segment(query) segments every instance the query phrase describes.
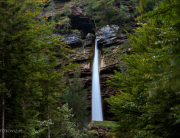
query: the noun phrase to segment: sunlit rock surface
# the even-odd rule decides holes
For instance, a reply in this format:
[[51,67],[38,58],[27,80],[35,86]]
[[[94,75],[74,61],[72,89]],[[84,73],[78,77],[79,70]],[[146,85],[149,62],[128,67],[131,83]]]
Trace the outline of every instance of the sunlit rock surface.
[[107,25],[102,27],[97,31],[96,32],[96,39],[98,42],[98,46],[99,48],[106,47],[114,45],[120,44],[124,42],[124,39],[126,39],[126,35],[122,34],[121,34],[119,38],[117,35],[119,27],[118,25]]
[[89,33],[88,33],[86,37],[86,40],[83,46],[84,47],[92,47],[92,45],[95,40],[95,36],[93,34]]
[[70,47],[72,48],[81,47],[82,45],[81,35],[77,33],[67,34],[63,34],[57,33],[52,35],[60,35],[64,37],[60,40],[66,43],[65,44],[72,46]]

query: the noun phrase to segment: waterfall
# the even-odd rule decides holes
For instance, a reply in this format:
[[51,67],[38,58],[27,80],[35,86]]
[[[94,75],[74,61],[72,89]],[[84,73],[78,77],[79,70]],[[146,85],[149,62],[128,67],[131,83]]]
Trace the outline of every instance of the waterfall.
[[94,59],[93,64],[92,75],[93,73],[92,78],[92,120],[95,121],[103,121],[102,110],[101,96],[100,87],[99,73],[98,60],[98,53],[97,42],[95,39],[95,46]]

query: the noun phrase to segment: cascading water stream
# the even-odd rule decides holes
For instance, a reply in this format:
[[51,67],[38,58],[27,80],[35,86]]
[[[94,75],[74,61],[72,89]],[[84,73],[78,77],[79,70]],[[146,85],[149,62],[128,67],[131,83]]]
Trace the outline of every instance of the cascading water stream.
[[92,78],[92,120],[95,121],[103,121],[102,108],[101,98],[100,85],[99,75],[98,58],[98,53],[97,42],[95,39],[95,48],[94,59],[93,64],[92,75],[93,73]]

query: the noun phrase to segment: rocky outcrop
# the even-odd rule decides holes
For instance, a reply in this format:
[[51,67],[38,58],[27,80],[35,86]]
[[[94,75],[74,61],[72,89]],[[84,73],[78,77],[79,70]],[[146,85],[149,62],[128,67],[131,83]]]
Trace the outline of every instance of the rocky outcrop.
[[[118,63],[116,63],[102,68],[100,70],[100,80],[103,76],[101,75],[105,74],[110,74],[109,73],[113,74],[114,70],[119,70],[118,65]],[[91,67],[90,66],[87,68],[80,67],[81,77],[90,76],[91,76],[92,71],[91,73]],[[68,75],[71,76],[75,75],[74,74],[74,72],[73,71],[69,71]],[[101,80],[104,81],[106,80]],[[106,75],[108,76],[110,75]]]
[[98,42],[98,46],[99,48],[106,47],[114,45],[116,45],[124,43],[126,38],[127,38],[126,35],[122,34],[121,34],[119,38],[117,35],[119,27],[118,25],[107,25],[102,27],[97,31],[96,32],[96,39]]
[[102,74],[113,73],[115,69],[116,70],[119,70],[118,65],[118,63],[115,63],[104,67],[100,69],[100,76]]
[[113,138],[113,135],[110,133],[109,132],[110,128],[104,127],[102,127],[92,126],[89,132],[93,134],[94,134],[95,137],[102,138]]
[[[83,68],[80,69],[81,74],[80,78],[81,77],[91,76],[91,69],[81,69]],[[73,76],[74,75],[74,71],[69,71],[68,74],[68,76]]]
[[[86,62],[90,61],[91,57],[90,59],[91,53],[91,48],[87,47],[86,48],[80,47],[73,49],[75,52],[75,53],[68,54],[69,59],[70,57],[71,62],[76,63],[80,63],[80,65],[85,62]],[[79,66],[85,68],[90,68],[90,66],[89,65],[87,66],[83,65],[85,66]],[[88,64],[90,63],[86,63]]]
[[113,138],[114,136],[114,135],[111,131],[110,133],[110,129],[111,129],[118,126],[115,122],[111,121],[91,121],[89,125],[87,126],[89,126],[89,130],[88,132],[92,134],[94,134],[94,136],[98,136],[98,138]]
[[63,34],[65,35],[57,33],[52,35],[60,35],[64,37],[60,40],[66,43],[65,44],[72,46],[70,47],[72,48],[81,47],[82,45],[81,35],[77,33],[67,34]]
[[95,40],[95,36],[93,34],[89,33],[88,33],[86,37],[86,40],[83,46],[84,47],[89,47],[90,45],[90,48]]

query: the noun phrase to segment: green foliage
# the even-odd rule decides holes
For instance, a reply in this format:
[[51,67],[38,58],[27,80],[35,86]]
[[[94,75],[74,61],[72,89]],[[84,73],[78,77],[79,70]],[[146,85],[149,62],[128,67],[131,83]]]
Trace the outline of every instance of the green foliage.
[[[88,113],[86,109],[88,105],[86,101],[85,100],[87,93],[86,89],[84,89],[84,86],[80,78],[78,77],[80,77],[80,73],[76,72],[74,75],[74,77],[72,81],[72,84],[69,85],[69,90],[65,96],[65,100],[66,98],[68,105],[69,103],[69,107],[73,109],[72,111],[75,116],[74,120],[75,120],[77,128],[80,129],[78,128],[82,129],[83,125],[83,120],[87,119],[88,115]],[[69,84],[69,80],[67,80],[67,84]]]
[[102,26],[108,24],[110,25],[110,21],[113,21],[112,15],[114,14],[115,16],[116,10],[113,6],[113,4],[114,0],[99,0],[93,5],[93,9],[96,10],[96,15],[97,13],[96,19],[101,21],[98,23],[101,27]]
[[82,44],[83,46],[86,41],[86,39],[85,39],[83,41],[82,39]]
[[[54,20],[56,24],[59,31],[61,30],[63,32],[69,31],[68,30],[71,26],[71,19],[67,16],[61,16],[61,13],[57,13],[54,17]],[[67,12],[66,14],[68,14]]]
[[87,15],[92,15],[94,10],[93,8],[95,1],[96,0],[93,0],[89,1],[89,2],[85,12]]
[[[131,46],[130,47],[129,41],[125,41],[125,42],[119,45],[108,47],[102,48],[103,56],[104,54],[105,64],[108,65],[109,65],[113,63],[120,63],[121,61],[119,57],[119,52],[124,52],[124,54],[128,54],[126,53]],[[124,68],[124,65],[119,65],[120,69],[121,67]]]
[[102,137],[108,137],[106,138],[114,137],[114,135],[115,134],[111,133],[111,129],[114,128],[115,128],[119,125],[116,124],[116,122],[110,121],[91,121],[89,125],[90,132],[89,130],[88,133],[92,134],[96,134],[97,135],[98,134],[97,130],[92,129],[93,127],[106,128],[110,131],[109,132],[105,131],[103,131],[105,132],[100,134],[104,136]]
[[80,31],[76,29],[72,30],[69,30],[69,33],[74,33],[81,34],[81,31]]
[[92,126],[101,127],[105,127],[110,128],[117,127],[117,126],[116,122],[110,121],[91,121],[91,123],[89,125],[90,130]]
[[83,138],[87,136],[85,133],[81,133],[81,132],[76,130],[76,126],[73,122],[69,121],[72,120],[72,119],[74,115],[72,113],[72,109],[69,109],[68,104],[64,104],[61,108],[59,107],[57,108],[59,111],[58,115],[54,121],[54,126],[53,126],[54,128],[52,133],[54,134],[51,136],[56,137],[65,138],[69,137],[76,138]]
[[95,18],[95,9],[94,11],[93,7],[96,2],[95,0],[90,0],[88,3],[85,13],[87,15],[89,15],[93,17],[95,28],[97,28]]
[[55,5],[54,0],[50,0],[49,3],[48,8],[47,6],[46,10],[51,13],[51,22],[55,21],[54,20],[54,18],[53,20],[54,16],[57,12],[54,7]]
[[63,12],[65,16],[61,16],[61,13],[57,12],[54,7],[55,7],[55,5],[54,0],[51,0],[51,1],[46,9],[46,10],[52,14],[51,21],[52,25],[55,21],[55,23],[58,29],[61,29],[62,28],[65,33],[71,26],[71,20],[68,16],[71,14],[69,5],[67,4],[64,5]]
[[65,4],[63,9],[63,13],[67,16],[69,16],[71,14],[69,5],[67,4]]
[[90,0],[71,0],[72,2],[77,3],[81,3],[86,5],[89,1]]
[[130,16],[129,13],[129,8],[127,6],[121,5],[119,10],[118,13],[117,17],[116,17],[118,21],[122,24],[128,20]]
[[[63,94],[66,90],[66,86],[62,79],[65,72],[70,69],[72,70],[74,66],[70,61],[68,57],[68,53],[72,53],[63,42],[58,40],[62,37],[52,36],[53,24],[50,25],[45,19],[40,16],[41,8],[44,1],[28,0],[30,1],[22,0],[19,1],[15,0],[2,0],[0,3],[0,23],[1,27],[0,42],[0,60],[1,64],[0,69],[0,96],[5,98],[5,106],[1,104],[0,109],[5,108],[5,129],[15,129],[22,130],[22,133],[6,133],[6,137],[31,137],[47,137],[47,131],[51,131],[52,135],[65,133],[70,136],[75,137],[85,137],[78,133],[74,128],[73,123],[69,121],[70,110],[67,114],[62,112],[57,110],[57,107],[62,107],[63,111],[65,110],[60,101],[60,94]],[[68,64],[66,66],[59,62],[56,56],[58,56]],[[60,127],[66,119],[67,124],[57,130],[56,122]],[[55,67],[59,65],[62,67],[58,69],[59,73],[55,72]]]
[[[114,119],[117,121],[119,126],[114,131],[118,137],[132,137],[136,138],[149,137],[153,138],[176,137],[180,136],[179,130],[180,126],[179,121],[179,102],[180,98],[179,93],[180,89],[179,84],[180,80],[179,65],[179,53],[180,41],[179,43],[180,35],[179,31],[180,21],[179,17],[180,15],[180,11],[178,7],[180,6],[180,1],[178,0],[171,1],[165,0],[158,3],[154,10],[140,16],[138,19],[143,19],[147,21],[142,27],[138,27],[133,35],[128,34],[129,39],[132,47],[130,55],[126,56],[121,53],[121,57],[130,68],[124,75],[117,71],[107,83],[119,89],[121,92],[107,100],[110,105],[111,111],[115,115]],[[142,3],[147,1],[142,1]]]
[[90,134],[94,134],[93,135],[95,134],[98,135],[98,132],[95,130],[91,130],[87,132]]
[[[95,25],[95,27],[97,22],[97,27],[100,27],[109,24],[118,24],[122,26],[129,18],[130,16],[129,12],[129,8],[121,3],[121,1],[107,0],[102,0],[94,1],[96,0],[93,0],[89,1],[86,11],[87,16],[88,15],[91,15],[93,18]],[[119,7],[117,6],[118,4],[120,5]],[[96,23],[95,21],[96,19]]]
[[62,29],[55,29],[52,31],[57,32],[64,34],[64,33],[67,34],[73,34],[71,33],[81,34],[81,31],[80,31],[76,29],[70,29],[66,30]]

